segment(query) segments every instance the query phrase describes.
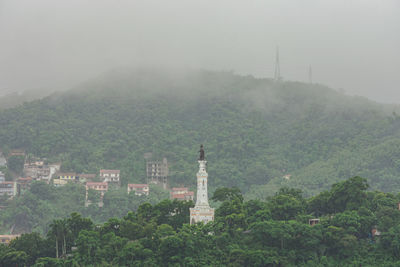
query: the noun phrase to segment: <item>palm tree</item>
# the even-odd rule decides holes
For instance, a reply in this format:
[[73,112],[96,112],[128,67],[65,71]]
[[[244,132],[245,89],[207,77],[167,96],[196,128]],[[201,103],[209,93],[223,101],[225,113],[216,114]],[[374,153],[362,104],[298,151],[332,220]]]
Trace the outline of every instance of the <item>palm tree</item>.
[[53,220],[53,221],[50,226],[50,229],[48,233],[49,236],[54,236],[55,238],[56,246],[56,258],[59,258],[59,241],[62,240],[62,244],[61,246],[62,252],[62,256],[64,256],[65,258],[66,252],[66,235],[67,237],[69,231],[68,226],[67,220],[65,219],[61,219],[63,220],[57,219],[59,220]]

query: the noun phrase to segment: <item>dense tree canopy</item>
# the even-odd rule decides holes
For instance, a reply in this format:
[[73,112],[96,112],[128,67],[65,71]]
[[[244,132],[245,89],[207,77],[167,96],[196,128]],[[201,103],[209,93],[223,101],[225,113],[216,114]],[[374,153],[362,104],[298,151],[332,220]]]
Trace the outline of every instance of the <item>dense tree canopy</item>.
[[[131,211],[121,218],[110,218],[104,223],[95,225],[90,219],[73,212],[68,218],[52,220],[46,236],[36,233],[24,234],[11,242],[9,246],[0,245],[0,265],[5,266],[158,266],[358,266],[397,266],[400,262],[399,246],[400,230],[400,212],[395,204],[400,200],[400,196],[379,192],[367,192],[365,180],[359,177],[355,177],[338,184],[334,184],[331,189],[309,199],[303,198],[299,190],[283,188],[265,201],[256,200],[244,201],[240,192],[235,188],[219,188],[214,196],[221,205],[217,209],[214,223],[189,225],[189,208],[193,206],[192,201],[184,202],[164,200],[154,205],[145,202],[135,211]],[[336,202],[337,209],[323,210],[324,215],[319,216],[320,222],[312,227],[308,220],[321,213],[321,208],[315,204],[316,199],[329,199],[325,203],[337,198],[340,190],[340,201]],[[289,202],[296,202],[294,210],[285,205]],[[381,231],[380,235],[373,235],[375,229]],[[363,196],[363,201],[359,202],[359,196]],[[359,192],[355,197],[353,191]]]

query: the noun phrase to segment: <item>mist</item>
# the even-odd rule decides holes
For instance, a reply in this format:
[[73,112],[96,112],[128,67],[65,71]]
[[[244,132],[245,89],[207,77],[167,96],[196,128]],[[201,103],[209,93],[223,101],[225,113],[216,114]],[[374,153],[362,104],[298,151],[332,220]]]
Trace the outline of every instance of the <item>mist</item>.
[[264,78],[274,76],[275,47],[279,46],[281,74],[285,80],[307,81],[309,64],[313,67],[313,82],[325,84],[335,89],[344,90],[347,94],[365,96],[377,101],[400,103],[400,52],[400,1],[359,0],[319,1],[315,0],[295,1],[282,0],[266,1],[177,1],[135,1],[73,0],[65,1],[43,0],[0,0],[0,94],[36,89],[66,90],[113,68],[147,66],[235,71],[235,73]]

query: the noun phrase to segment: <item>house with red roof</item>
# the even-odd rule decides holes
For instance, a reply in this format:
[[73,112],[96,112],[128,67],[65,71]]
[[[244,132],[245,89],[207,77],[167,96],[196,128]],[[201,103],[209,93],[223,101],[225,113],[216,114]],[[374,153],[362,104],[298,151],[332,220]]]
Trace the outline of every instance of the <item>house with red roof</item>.
[[101,170],[99,175],[103,182],[111,183],[113,184],[120,185],[120,170],[109,170],[103,169]]
[[149,185],[147,184],[128,184],[127,189],[128,194],[133,191],[134,191],[135,195],[141,196],[142,195],[149,195]]
[[171,189],[170,194],[170,198],[184,201],[194,200],[194,193],[193,191],[189,191],[189,188],[185,187],[175,187]]

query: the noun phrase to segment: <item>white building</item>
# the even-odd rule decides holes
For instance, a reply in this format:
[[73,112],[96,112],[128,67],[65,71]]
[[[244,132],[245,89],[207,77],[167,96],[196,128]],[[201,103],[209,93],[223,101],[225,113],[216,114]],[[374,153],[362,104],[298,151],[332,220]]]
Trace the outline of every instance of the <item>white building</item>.
[[140,196],[145,195],[149,195],[149,185],[147,184],[128,184],[127,189],[128,194],[132,191],[134,191],[134,194]]
[[7,195],[8,197],[12,197],[16,196],[17,192],[17,183],[15,182],[10,181],[0,182],[0,196]]
[[190,224],[194,224],[200,222],[207,223],[214,220],[214,209],[209,206],[208,199],[207,184],[208,178],[208,174],[206,171],[206,165],[207,161],[203,160],[199,160],[199,170],[197,174],[197,196],[196,203],[194,208],[190,208]]
[[107,170],[103,169],[101,170],[100,171],[100,175],[99,175],[103,180],[103,182],[112,183],[118,185],[120,185],[120,170]]
[[185,187],[175,187],[171,189],[170,193],[170,197],[172,200],[175,199],[185,201],[194,200],[194,193],[193,191],[189,191],[189,188]]

